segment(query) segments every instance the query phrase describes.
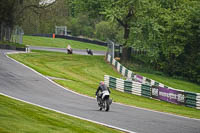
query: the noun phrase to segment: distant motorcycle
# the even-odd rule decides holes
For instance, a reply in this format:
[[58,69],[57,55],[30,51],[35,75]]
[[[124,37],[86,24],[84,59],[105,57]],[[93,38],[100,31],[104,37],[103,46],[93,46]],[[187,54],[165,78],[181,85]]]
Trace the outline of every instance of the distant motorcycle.
[[71,49],[67,49],[67,53],[69,54],[73,54],[73,50]]
[[89,55],[93,55],[93,51],[92,50],[87,48],[86,51]]
[[111,103],[112,103],[112,99],[110,99],[110,93],[107,91],[103,91],[102,94],[97,95],[97,99],[98,105],[100,109],[98,110],[102,110],[109,111]]
[[73,54],[73,51],[69,43],[67,46],[67,53],[69,54]]

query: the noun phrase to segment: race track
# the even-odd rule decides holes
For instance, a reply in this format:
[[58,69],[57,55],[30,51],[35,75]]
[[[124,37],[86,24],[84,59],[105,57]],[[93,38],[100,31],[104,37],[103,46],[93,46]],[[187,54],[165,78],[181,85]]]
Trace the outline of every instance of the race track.
[[143,133],[200,133],[200,120],[186,118],[173,115],[156,112],[122,105],[113,103],[109,112],[98,111],[97,104],[95,99],[82,96],[76,94],[54,84],[42,76],[18,63],[6,57],[4,54],[7,50],[0,50],[0,93],[4,94],[26,101],[46,107],[66,113],[80,117],[103,123],[124,129],[134,132]]
[[[30,46],[28,47],[32,50],[43,50],[47,51],[62,52],[67,53],[67,49],[65,48],[61,48],[49,47],[35,46]],[[85,49],[73,49],[73,54],[88,55]],[[104,55],[107,53],[104,51],[98,51],[92,50],[94,55]]]

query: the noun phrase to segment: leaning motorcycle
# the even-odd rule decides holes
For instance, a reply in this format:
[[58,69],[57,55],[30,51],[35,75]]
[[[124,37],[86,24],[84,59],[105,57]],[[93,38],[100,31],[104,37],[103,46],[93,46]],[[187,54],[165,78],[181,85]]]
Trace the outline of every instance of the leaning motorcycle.
[[97,100],[99,108],[99,110],[102,110],[109,111],[111,103],[112,103],[112,99],[110,99],[110,93],[107,91],[103,91],[101,95],[100,93],[97,97]]

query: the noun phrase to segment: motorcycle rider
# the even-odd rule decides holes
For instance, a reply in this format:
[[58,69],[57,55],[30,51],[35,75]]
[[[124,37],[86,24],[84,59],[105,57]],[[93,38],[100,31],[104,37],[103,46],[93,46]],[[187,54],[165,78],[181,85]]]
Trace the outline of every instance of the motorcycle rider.
[[99,105],[102,104],[102,96],[104,91],[109,91],[107,92],[111,93],[110,89],[107,87],[103,81],[101,81],[99,86],[96,92],[97,100],[97,101]]
[[70,45],[68,45],[67,48],[67,52],[68,54],[72,54],[73,52],[73,51]]
[[93,55],[93,51],[92,50],[87,48],[86,50],[88,54]]

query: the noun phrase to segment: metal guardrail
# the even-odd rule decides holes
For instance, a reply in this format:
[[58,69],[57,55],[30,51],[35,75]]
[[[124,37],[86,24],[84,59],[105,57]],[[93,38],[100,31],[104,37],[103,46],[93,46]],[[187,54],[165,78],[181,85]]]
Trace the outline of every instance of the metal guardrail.
[[142,96],[148,97],[160,100],[166,101],[172,103],[184,105],[186,106],[195,108],[200,109],[200,93],[197,93],[180,90],[169,87],[163,84],[153,80],[136,74],[126,68],[109,55],[107,55],[107,61],[115,67],[119,73],[121,73],[125,78],[126,76],[127,80],[116,78],[106,75],[104,77],[105,82],[109,87],[120,91],[137,95]]

